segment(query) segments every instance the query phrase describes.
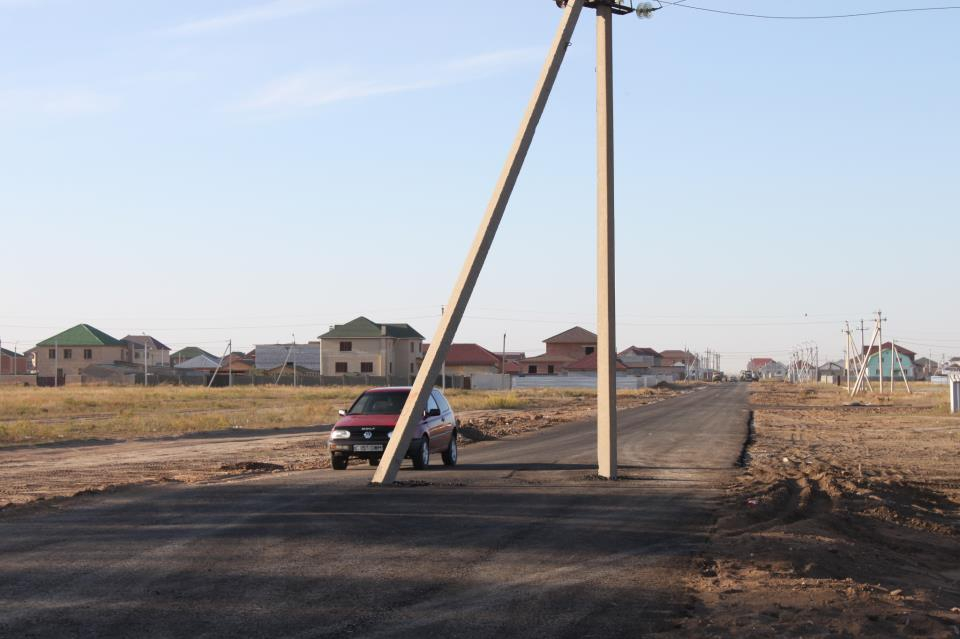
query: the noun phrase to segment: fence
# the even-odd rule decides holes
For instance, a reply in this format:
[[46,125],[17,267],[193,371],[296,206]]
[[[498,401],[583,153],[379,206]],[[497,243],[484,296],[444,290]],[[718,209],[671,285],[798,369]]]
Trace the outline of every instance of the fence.
[[[214,378],[212,371],[187,371],[164,367],[149,368],[147,380],[149,386],[168,385],[227,387],[232,386],[266,386],[271,385],[294,386],[294,375],[290,372],[278,376],[264,373],[235,372],[231,375],[228,370],[220,370]],[[144,373],[131,367],[91,366],[80,375],[60,378],[59,383],[52,377],[22,376],[0,376],[0,383],[14,383],[11,378],[18,379],[15,383],[48,386],[73,384],[92,385],[144,385]],[[303,387],[362,386],[366,387],[409,386],[413,381],[411,377],[394,375],[382,376],[358,374],[332,376],[310,371],[297,372],[296,386]],[[455,375],[438,376],[435,381],[435,388],[491,390],[508,390],[512,387],[511,376],[495,374],[475,374],[467,376]]]
[[469,375],[464,378],[464,388],[468,388],[476,390],[510,390],[512,387],[512,380],[510,375],[504,374],[479,373]]

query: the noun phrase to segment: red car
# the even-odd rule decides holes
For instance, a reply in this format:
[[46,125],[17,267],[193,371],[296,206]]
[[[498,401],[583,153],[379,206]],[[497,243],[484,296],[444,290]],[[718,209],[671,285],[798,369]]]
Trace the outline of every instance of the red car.
[[[330,432],[329,449],[331,453],[331,464],[334,470],[345,470],[350,457],[367,459],[372,466],[377,465],[393,432],[402,409],[410,391],[410,387],[387,387],[367,390],[357,398],[349,410],[339,410],[341,416]],[[453,411],[442,393],[434,389],[429,397],[423,417],[417,427],[405,456],[411,459],[415,469],[424,469],[429,466],[431,453],[441,453],[444,465],[451,466],[457,464],[457,422]]]

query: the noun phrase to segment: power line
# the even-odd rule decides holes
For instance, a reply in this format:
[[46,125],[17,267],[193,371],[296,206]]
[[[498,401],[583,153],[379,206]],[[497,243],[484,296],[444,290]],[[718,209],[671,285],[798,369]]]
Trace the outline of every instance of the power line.
[[812,20],[845,19],[874,16],[889,14],[960,10],[960,5],[952,5],[927,7],[902,8],[842,14],[814,15],[801,16],[757,14],[710,8],[686,4],[677,1],[665,0],[658,0],[659,2],[676,7],[730,16],[760,19],[787,20]]

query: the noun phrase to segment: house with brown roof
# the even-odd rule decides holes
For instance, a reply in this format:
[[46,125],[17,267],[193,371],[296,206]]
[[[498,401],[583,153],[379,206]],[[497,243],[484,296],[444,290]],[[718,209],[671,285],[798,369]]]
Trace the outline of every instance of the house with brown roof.
[[695,366],[697,361],[696,356],[688,351],[684,350],[665,350],[660,352],[661,358],[661,366],[678,367]]
[[566,371],[568,366],[578,362],[588,355],[592,354],[596,351],[597,341],[597,335],[578,326],[543,340],[546,347],[546,352],[538,356],[525,358],[520,361],[521,367],[526,374],[534,375],[545,374],[549,375],[556,374]]
[[892,376],[898,377],[903,373],[911,380],[916,378],[915,362],[916,352],[900,345],[896,345],[896,358],[893,351],[894,343],[886,342],[879,347],[864,346],[862,350],[863,355],[867,357],[867,374],[871,380],[881,379],[881,359],[882,361],[882,376],[888,380]]
[[145,357],[148,366],[171,366],[170,361],[171,349],[151,336],[145,335],[128,335],[122,339],[128,346],[130,350],[133,363],[143,366]]
[[763,357],[756,357],[749,360],[747,366],[747,370],[753,373],[760,373],[761,369],[770,364],[774,363],[773,358]]
[[26,375],[30,367],[30,360],[26,355],[0,347],[0,375]]
[[647,369],[661,366],[662,357],[660,353],[653,349],[648,347],[640,347],[632,346],[619,353],[618,357],[628,368],[635,369]]
[[[566,372],[578,374],[597,374],[597,353],[594,352],[566,366]],[[618,373],[625,372],[629,370],[628,366],[618,357],[616,358],[615,369]]]
[[[469,343],[454,343],[449,347],[444,364],[447,375],[498,374],[501,367],[501,357],[477,344]],[[423,344],[424,355],[428,352],[430,344]]]

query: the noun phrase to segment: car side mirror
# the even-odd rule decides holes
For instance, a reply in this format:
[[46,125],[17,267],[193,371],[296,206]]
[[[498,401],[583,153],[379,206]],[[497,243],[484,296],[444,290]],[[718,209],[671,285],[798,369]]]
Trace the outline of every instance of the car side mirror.
[[347,412],[345,409],[339,409],[338,411],[338,415],[341,416],[346,416]]
[[439,408],[435,408],[426,412],[425,415],[428,417],[436,417],[441,415],[441,411]]

